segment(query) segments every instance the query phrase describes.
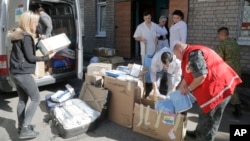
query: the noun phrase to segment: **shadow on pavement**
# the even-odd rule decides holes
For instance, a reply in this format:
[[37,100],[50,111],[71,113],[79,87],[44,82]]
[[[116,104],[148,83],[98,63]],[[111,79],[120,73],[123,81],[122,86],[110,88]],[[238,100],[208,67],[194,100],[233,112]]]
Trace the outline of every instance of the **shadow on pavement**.
[[8,119],[1,117],[0,118],[1,123],[0,126],[1,126],[5,129],[8,134],[11,141],[16,141],[18,137],[17,130],[16,126],[15,128],[16,121],[12,119]]
[[1,92],[0,97],[0,109],[8,112],[13,112],[13,108],[9,106],[10,101],[7,100],[10,99],[14,97],[17,97],[18,96],[16,92],[5,93]]

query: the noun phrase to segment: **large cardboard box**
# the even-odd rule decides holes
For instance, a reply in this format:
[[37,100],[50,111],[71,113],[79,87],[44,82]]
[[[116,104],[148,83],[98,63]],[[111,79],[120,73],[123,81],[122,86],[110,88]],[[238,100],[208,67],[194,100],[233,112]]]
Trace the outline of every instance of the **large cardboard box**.
[[37,46],[41,51],[44,55],[50,54],[48,53],[51,51],[52,51],[56,52],[63,49],[68,47],[71,43],[71,42],[65,33],[60,33],[62,34],[59,34],[55,36],[53,36],[49,38],[43,39],[39,41]]
[[97,48],[93,49],[93,54],[97,56],[104,57],[111,56],[115,56],[116,54],[116,50],[111,48],[99,47],[101,48]]
[[[37,78],[42,77],[45,75],[45,62],[41,61],[43,62],[36,62],[36,66],[34,75],[36,76],[34,77],[39,77]],[[37,50],[36,52],[36,56],[43,56],[43,55],[40,50]]]
[[111,70],[112,68],[112,64],[104,63],[92,63],[88,65],[87,70],[87,74],[90,75],[95,75],[100,76],[105,75],[105,71],[107,70]]
[[184,139],[187,122],[186,117],[186,115],[178,114],[168,114],[157,111],[153,109],[148,105],[149,106],[146,106],[142,104],[135,104],[134,110],[133,127],[133,131],[137,132],[150,137],[164,141],[173,141],[171,140],[178,141],[183,141]]
[[137,84],[132,82],[120,80],[112,77],[106,76],[104,78],[104,88],[106,88],[111,91],[111,97],[109,109],[109,117],[108,115],[109,120],[110,120],[120,125],[130,128],[132,127],[133,119],[133,115],[134,103],[140,101],[141,95],[140,89]]

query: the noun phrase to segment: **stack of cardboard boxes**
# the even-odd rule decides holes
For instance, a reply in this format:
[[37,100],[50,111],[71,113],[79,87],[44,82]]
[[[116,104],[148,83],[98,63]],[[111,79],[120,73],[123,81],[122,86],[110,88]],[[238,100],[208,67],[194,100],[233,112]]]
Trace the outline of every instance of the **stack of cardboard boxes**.
[[117,56],[116,57],[117,51],[118,50],[111,48],[100,47],[98,48],[93,49],[93,54],[99,58],[99,62],[102,63],[108,63],[112,64],[113,69],[114,69],[119,65],[123,63],[124,63],[124,61],[123,57]]
[[[172,140],[179,141],[183,140],[185,131],[186,123],[186,116],[181,114],[169,114],[163,113],[159,111],[154,110],[152,105],[154,105],[153,101],[143,102],[145,93],[144,91],[145,87],[145,75],[147,71],[146,69],[142,69],[137,78],[137,81],[133,81],[125,80],[109,76],[104,73],[103,74],[103,70],[111,70],[111,65],[99,63],[97,64],[94,63],[87,67],[87,74],[91,74],[91,80],[89,75],[85,75],[85,81],[91,81],[96,84],[99,79],[98,85],[99,84],[111,92],[111,96],[110,103],[108,109],[109,110],[108,119],[120,125],[130,128],[134,131],[138,133],[146,135],[156,139],[168,141]],[[100,70],[99,73],[93,73],[93,70]],[[128,67],[132,67],[131,63]],[[151,107],[147,105],[151,105]]]

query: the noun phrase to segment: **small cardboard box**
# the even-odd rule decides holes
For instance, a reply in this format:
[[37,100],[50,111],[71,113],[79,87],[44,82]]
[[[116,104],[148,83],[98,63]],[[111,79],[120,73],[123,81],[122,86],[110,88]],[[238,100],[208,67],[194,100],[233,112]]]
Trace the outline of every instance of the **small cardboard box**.
[[44,55],[50,54],[48,53],[51,51],[52,51],[56,52],[63,49],[68,47],[71,43],[69,39],[65,33],[60,33],[62,34],[59,34],[55,36],[53,36],[49,38],[43,39],[39,41],[37,46],[41,51]]
[[103,85],[103,77],[102,76],[92,75],[88,75],[86,72],[85,74],[85,82],[89,84],[93,85],[97,87],[102,87]]
[[99,47],[101,48],[97,48],[93,49],[93,54],[97,56],[104,57],[111,56],[115,56],[116,54],[116,50],[111,48]]
[[111,91],[111,97],[109,109],[109,114],[108,118],[112,121],[120,125],[130,128],[132,127],[133,119],[133,115],[134,103],[140,101],[141,95],[140,89],[137,85],[137,83],[135,83],[127,81],[123,81],[112,77],[106,76],[104,78],[104,88],[105,88]]
[[111,57],[99,57],[99,62],[104,63],[108,63],[112,64],[112,68],[115,69],[116,69],[117,66],[123,63],[124,63],[124,61],[123,57],[117,56],[113,56]]
[[177,141],[183,141],[184,139],[187,121],[186,119],[186,115],[178,114],[168,114],[157,111],[153,109],[148,105],[149,106],[146,106],[142,104],[137,104],[136,102],[134,109],[133,127],[133,131],[159,140],[170,141],[172,140]]
[[[45,74],[45,62],[41,61],[43,62],[36,62],[36,66],[34,75],[36,76],[34,77],[43,77]],[[43,55],[40,50],[37,50],[36,52],[36,56],[43,56]]]
[[[92,75],[96,76],[94,75],[100,76],[105,75],[105,72],[107,70],[111,70],[112,68],[112,64],[104,63],[92,63],[88,65],[87,69],[87,73],[88,75]],[[104,72],[102,72],[103,70]]]

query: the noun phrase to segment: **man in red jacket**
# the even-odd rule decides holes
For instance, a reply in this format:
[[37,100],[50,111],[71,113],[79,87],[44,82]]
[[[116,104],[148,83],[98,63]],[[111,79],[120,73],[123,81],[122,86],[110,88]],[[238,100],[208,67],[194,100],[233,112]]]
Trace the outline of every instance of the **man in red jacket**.
[[195,141],[213,141],[218,130],[224,110],[226,106],[230,100],[236,86],[242,82],[242,81],[235,71],[228,65],[211,49],[207,47],[200,45],[189,45],[182,43],[177,43],[174,47],[174,52],[177,58],[183,62],[181,64],[183,79],[179,87],[180,91],[184,94],[192,92],[196,99],[198,104],[201,109],[199,113],[199,118],[196,130],[192,131],[187,131],[187,135],[189,135],[197,139]]

